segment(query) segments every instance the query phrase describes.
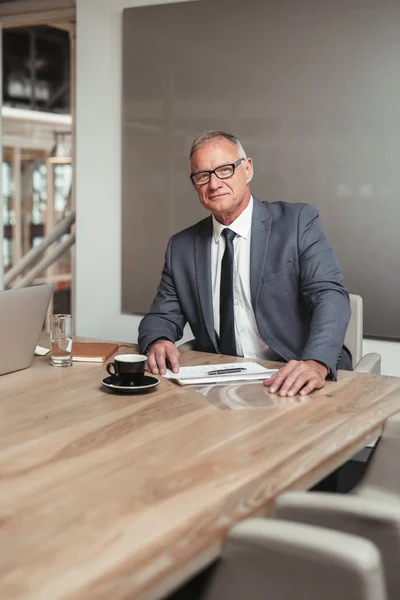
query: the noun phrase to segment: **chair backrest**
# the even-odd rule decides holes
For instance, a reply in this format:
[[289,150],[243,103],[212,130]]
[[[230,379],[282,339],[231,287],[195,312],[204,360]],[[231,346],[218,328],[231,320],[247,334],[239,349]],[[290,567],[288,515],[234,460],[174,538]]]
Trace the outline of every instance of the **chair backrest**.
[[272,519],[250,519],[235,526],[229,534],[223,549],[222,558],[213,572],[207,588],[201,597],[202,600],[263,600],[267,599],[280,600],[296,599],[301,600],[336,600],[344,598],[355,600],[383,600],[387,599],[381,557],[373,543],[360,537],[297,523],[293,523]]
[[[337,494],[322,492],[302,492],[294,491],[284,493],[277,498],[274,508],[274,518],[287,520],[291,524],[297,521],[312,527],[324,528],[356,536],[362,536],[365,540],[369,540],[378,550],[382,559],[386,580],[387,595],[389,600],[400,600],[400,571],[398,567],[400,552],[400,501],[394,497],[386,498],[384,494],[367,497],[350,494]],[[337,598],[352,598],[352,596],[341,595]]]
[[345,345],[351,352],[353,361],[353,367],[358,363],[362,356],[363,328],[363,302],[362,297],[358,295],[350,294],[351,316],[347,330],[344,343]]

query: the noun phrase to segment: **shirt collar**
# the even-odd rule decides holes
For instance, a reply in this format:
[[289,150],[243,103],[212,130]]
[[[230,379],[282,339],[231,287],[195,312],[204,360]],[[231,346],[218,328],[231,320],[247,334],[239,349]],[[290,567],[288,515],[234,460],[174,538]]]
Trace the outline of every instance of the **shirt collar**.
[[[233,231],[239,236],[245,238],[247,237],[250,231],[252,218],[253,206],[253,197],[251,196],[248,206],[244,210],[237,218],[237,219],[230,224],[228,228]],[[222,233],[222,231],[227,227],[215,219],[214,215],[212,215],[213,231],[213,235],[215,243],[218,243],[220,237]]]

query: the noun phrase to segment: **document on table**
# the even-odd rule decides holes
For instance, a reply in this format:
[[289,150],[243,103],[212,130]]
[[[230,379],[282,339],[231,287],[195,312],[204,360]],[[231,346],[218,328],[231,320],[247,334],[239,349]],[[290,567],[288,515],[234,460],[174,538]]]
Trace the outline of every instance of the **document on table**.
[[43,356],[47,355],[50,351],[50,349],[45,348],[38,345],[37,345],[35,349],[35,353],[33,353],[37,356]]
[[180,367],[179,373],[174,373],[168,368],[166,373],[165,378],[177,381],[181,385],[207,384],[210,383],[222,383],[238,381],[243,381],[262,380],[270,378],[278,369],[268,369],[254,362],[245,362],[239,363],[228,363],[216,365],[200,365],[188,367]]

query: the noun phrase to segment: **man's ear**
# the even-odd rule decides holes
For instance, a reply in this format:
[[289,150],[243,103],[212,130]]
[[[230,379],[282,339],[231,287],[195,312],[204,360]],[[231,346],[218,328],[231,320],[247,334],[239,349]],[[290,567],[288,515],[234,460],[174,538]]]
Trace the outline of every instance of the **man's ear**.
[[254,172],[253,166],[253,162],[251,158],[247,158],[246,161],[245,165],[246,175],[246,183],[248,184],[252,180]]

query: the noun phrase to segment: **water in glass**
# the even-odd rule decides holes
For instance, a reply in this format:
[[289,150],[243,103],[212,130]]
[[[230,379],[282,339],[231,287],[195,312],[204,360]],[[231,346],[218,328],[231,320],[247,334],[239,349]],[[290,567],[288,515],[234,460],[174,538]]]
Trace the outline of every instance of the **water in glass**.
[[68,367],[72,365],[72,317],[68,314],[55,314],[51,316],[50,323],[51,353],[51,362],[53,366],[64,367]]
[[51,360],[54,366],[72,366],[72,338],[64,337],[65,338],[51,339]]

